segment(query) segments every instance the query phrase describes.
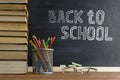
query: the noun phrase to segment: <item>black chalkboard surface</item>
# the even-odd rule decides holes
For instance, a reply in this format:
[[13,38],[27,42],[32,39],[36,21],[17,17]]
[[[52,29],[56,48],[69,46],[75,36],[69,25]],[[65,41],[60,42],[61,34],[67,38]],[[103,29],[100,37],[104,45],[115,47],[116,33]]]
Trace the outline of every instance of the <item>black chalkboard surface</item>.
[[[74,62],[82,64],[84,66],[120,66],[120,15],[120,0],[29,0],[28,11],[29,9],[29,37],[31,40],[31,35],[36,35],[36,36],[41,38],[46,39],[51,36],[56,36],[56,38],[55,42],[53,46],[54,50],[54,66],[58,66],[61,64],[65,64],[67,65],[72,63],[70,62]],[[31,59],[31,49],[29,49],[29,62]]]

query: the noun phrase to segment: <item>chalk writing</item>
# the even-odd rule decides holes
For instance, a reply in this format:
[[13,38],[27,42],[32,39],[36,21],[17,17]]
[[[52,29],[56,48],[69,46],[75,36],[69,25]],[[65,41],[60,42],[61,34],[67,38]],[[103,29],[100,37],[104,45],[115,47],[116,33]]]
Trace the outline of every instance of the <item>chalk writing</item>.
[[[84,11],[82,10],[67,10],[69,11],[60,10],[56,12],[53,10],[49,10],[48,13],[48,22],[53,24],[54,23],[60,24],[64,23],[71,24],[78,24],[79,22],[79,25],[72,26],[68,25],[70,26],[67,25],[61,26],[61,30],[62,36],[61,34],[61,39],[62,39],[66,40],[64,39],[80,40],[86,40],[93,41],[91,40],[104,41],[102,40],[107,41],[112,41],[113,39],[113,37],[110,37],[109,32],[110,28],[109,30],[109,27],[103,26],[103,25],[105,18],[105,14],[104,10],[99,10],[95,13],[93,10],[89,10],[86,15],[88,19],[88,23],[89,25],[82,26],[80,25],[84,23],[84,19],[83,21],[82,16],[84,13]],[[76,33],[78,34],[73,34]],[[97,25],[99,26],[96,26]]]

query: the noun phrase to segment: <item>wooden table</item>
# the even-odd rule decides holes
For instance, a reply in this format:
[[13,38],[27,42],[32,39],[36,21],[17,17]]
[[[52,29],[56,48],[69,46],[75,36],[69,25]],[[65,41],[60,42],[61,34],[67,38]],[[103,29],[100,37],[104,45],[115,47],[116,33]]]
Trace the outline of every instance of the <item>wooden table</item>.
[[78,73],[69,72],[65,73],[57,72],[55,73],[47,75],[49,74],[36,74],[30,73],[19,75],[0,75],[0,80],[120,80],[120,72],[93,72],[84,74]]

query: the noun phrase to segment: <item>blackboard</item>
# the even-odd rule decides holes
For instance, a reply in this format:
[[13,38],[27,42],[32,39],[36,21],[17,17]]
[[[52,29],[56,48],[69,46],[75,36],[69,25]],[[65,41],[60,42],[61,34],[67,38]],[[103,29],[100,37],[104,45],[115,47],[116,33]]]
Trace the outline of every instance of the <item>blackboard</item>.
[[[35,35],[43,39],[46,39],[51,36],[56,36],[56,38],[55,42],[53,46],[54,50],[54,66],[58,66],[61,64],[65,64],[67,65],[72,63],[70,62],[74,62],[82,64],[84,66],[120,66],[120,15],[120,0],[29,0],[28,8],[29,14],[29,19],[28,17],[29,25],[28,23],[29,31],[29,39],[31,39],[31,35]],[[29,61],[29,65],[30,65],[32,57],[31,49],[29,46],[29,55],[28,59]]]

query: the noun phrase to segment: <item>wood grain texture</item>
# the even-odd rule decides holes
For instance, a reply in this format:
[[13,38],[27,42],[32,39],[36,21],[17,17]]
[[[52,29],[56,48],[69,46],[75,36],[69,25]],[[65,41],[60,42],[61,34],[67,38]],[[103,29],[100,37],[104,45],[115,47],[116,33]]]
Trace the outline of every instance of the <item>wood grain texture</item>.
[[76,73],[68,72],[70,73],[64,73],[56,72],[58,73],[54,73],[51,75],[37,74],[29,73],[21,75],[0,75],[0,80],[120,80],[120,72],[108,72],[110,73],[106,72],[94,72],[86,74]]

